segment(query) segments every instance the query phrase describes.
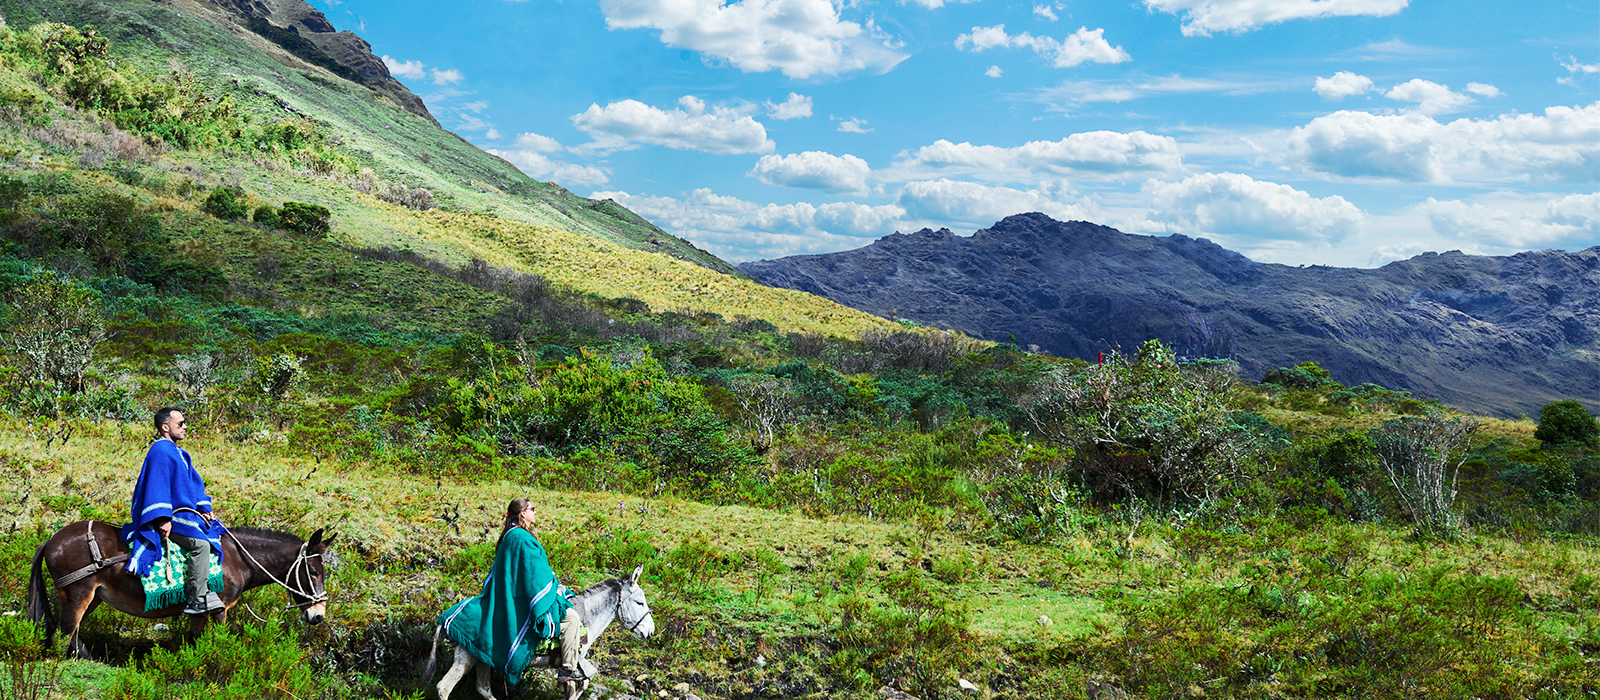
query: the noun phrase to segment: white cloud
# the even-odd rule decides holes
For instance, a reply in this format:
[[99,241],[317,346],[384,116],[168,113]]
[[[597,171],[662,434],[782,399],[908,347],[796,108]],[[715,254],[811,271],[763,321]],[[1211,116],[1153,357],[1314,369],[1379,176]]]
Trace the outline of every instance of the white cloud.
[[897,204],[873,206],[848,202],[824,203],[758,204],[700,188],[683,198],[632,195],[626,192],[596,192],[589,195],[593,199],[613,199],[670,231],[695,241],[726,259],[740,261],[802,253],[823,252],[858,247],[872,239],[890,233],[901,224],[906,212]]
[[722,0],[601,0],[600,5],[609,29],[653,29],[660,32],[660,40],[668,46],[693,50],[714,58],[724,60],[744,72],[780,71],[789,78],[802,79],[819,74],[833,75],[860,70],[887,71],[906,58],[894,41],[882,33],[870,20],[864,25],[841,19],[841,5],[829,0],[742,0],[726,3]]
[[1424,114],[1381,115],[1352,111],[1341,111],[1319,117],[1289,133],[1290,151],[1309,169],[1338,176],[1389,178],[1406,181],[1444,183],[1462,180],[1500,181],[1526,179],[1562,179],[1592,183],[1600,178],[1600,101],[1585,107],[1548,107],[1543,114],[1511,114],[1484,120],[1462,119],[1443,124]]
[[909,218],[935,225],[949,225],[985,227],[1009,215],[1031,212],[1042,212],[1060,220],[1083,220],[1093,217],[1095,209],[1090,200],[1066,201],[1071,192],[1063,183],[1045,183],[1036,189],[1022,190],[1004,187],[993,187],[971,182],[942,179],[932,181],[914,181],[906,183],[898,201]]
[[1440,201],[1431,197],[1416,208],[1427,215],[1434,231],[1440,235],[1469,243],[1471,247],[1492,253],[1518,251],[1531,248],[1568,246],[1579,248],[1593,245],[1600,234],[1600,193],[1571,195],[1549,200],[1488,200],[1487,204],[1453,200]]
[[427,72],[425,65],[420,61],[399,61],[387,55],[384,55],[380,58],[392,76],[416,80],[425,79]]
[[783,103],[774,103],[768,100],[765,104],[770,116],[778,120],[787,120],[811,117],[813,113],[813,102],[811,97],[791,92]]
[[639,144],[657,145],[682,150],[695,150],[717,154],[763,153],[774,151],[775,145],[767,137],[764,126],[739,110],[718,106],[708,111],[705,102],[691,95],[679,99],[679,107],[668,112],[632,99],[611,103],[604,107],[593,104],[584,112],[570,117],[574,125],[594,138],[595,142],[578,148],[586,150],[622,150],[637,148]]
[[495,128],[492,127],[487,130],[485,135],[487,139],[493,140],[497,140],[501,137],[501,133]]
[[476,101],[465,103],[460,106],[462,110],[474,113],[481,113],[490,106],[488,100],[476,100]]
[[600,186],[609,182],[609,172],[605,169],[555,160],[537,151],[524,149],[508,150],[488,149],[487,152],[506,160],[531,177],[539,180],[552,181],[565,186]]
[[863,134],[870,133],[876,129],[866,128],[867,121],[859,118],[850,118],[841,121],[837,129],[838,132]]
[[1052,22],[1057,21],[1058,17],[1050,6],[1042,5],[1037,5],[1032,8],[1033,14]]
[[1287,185],[1255,180],[1245,175],[1232,173],[1206,173],[1189,177],[1179,182],[1148,181],[1142,189],[1151,199],[1151,221],[1166,223],[1171,231],[1189,233],[1202,232],[1233,240],[1242,239],[1304,241],[1309,238],[1331,243],[1337,242],[1358,231],[1365,220],[1365,213],[1338,195],[1318,199]]
[[1444,114],[1460,110],[1475,103],[1473,98],[1451,91],[1447,86],[1421,79],[1413,79],[1408,82],[1396,85],[1384,95],[1393,100],[1418,103],[1416,107],[1406,110],[1426,115]]
[[1118,176],[1132,173],[1167,172],[1182,169],[1182,161],[1176,140],[1171,137],[1139,131],[1127,132],[1096,131],[1073,134],[1057,141],[1033,141],[1014,147],[957,143],[941,140],[907,154],[895,163],[897,169],[911,173],[933,170],[952,170],[993,180],[1018,181],[1043,175]]
[[985,76],[993,78],[998,78],[1002,76],[1003,72],[1001,68],[997,65],[991,65],[985,72]]
[[1233,95],[1253,94],[1280,88],[1278,84],[1266,82],[1243,82],[1198,78],[1186,78],[1179,75],[1133,81],[1066,81],[1057,86],[1038,91],[1038,101],[1053,106],[1108,102],[1119,103],[1153,95],[1188,94],[1212,92]]
[[1504,93],[1494,85],[1475,82],[1469,82],[1465,91],[1487,98],[1495,98],[1503,95]]
[[516,145],[518,149],[541,153],[552,153],[562,151],[563,147],[556,139],[531,132],[517,134]]
[[1325,100],[1341,100],[1346,97],[1364,94],[1374,89],[1375,85],[1372,80],[1365,76],[1346,71],[1341,71],[1329,78],[1318,77],[1315,81],[1314,91]]
[[1321,18],[1344,16],[1386,16],[1396,14],[1407,6],[1409,0],[1143,0],[1148,9],[1184,16],[1182,30],[1183,36],[1209,36],[1214,32],[1245,32],[1270,24],[1296,19]]
[[1561,65],[1571,73],[1580,74],[1593,74],[1600,73],[1600,64],[1584,64],[1576,60],[1575,57],[1569,56],[1568,61],[1562,61]]
[[762,156],[748,174],[769,185],[817,189],[842,193],[867,194],[867,178],[871,171],[867,161],[849,154],[838,156],[818,151],[808,151],[795,154]]
[[443,85],[454,84],[461,81],[464,77],[462,73],[454,69],[444,70],[434,69],[432,73],[433,81],[434,85]]
[[1026,32],[1016,35],[1007,35],[1002,24],[991,27],[973,27],[971,33],[960,35],[955,42],[957,49],[979,52],[992,48],[1029,48],[1052,61],[1053,66],[1061,68],[1072,67],[1087,62],[1115,64],[1131,60],[1130,55],[1120,47],[1113,47],[1103,37],[1104,29],[1088,30],[1086,25],[1060,41],[1047,37],[1034,37]]

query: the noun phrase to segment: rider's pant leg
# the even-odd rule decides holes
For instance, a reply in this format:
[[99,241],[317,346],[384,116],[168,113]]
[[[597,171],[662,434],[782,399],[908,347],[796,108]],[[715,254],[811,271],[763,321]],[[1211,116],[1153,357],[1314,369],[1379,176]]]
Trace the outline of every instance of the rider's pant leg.
[[189,606],[204,607],[209,591],[207,582],[212,552],[208,540],[190,537],[172,532],[169,538],[187,554],[189,566],[185,576],[185,582]]
[[581,633],[581,623],[575,609],[569,608],[566,612],[561,624],[561,646],[562,664],[565,670],[572,671],[578,669],[582,644]]

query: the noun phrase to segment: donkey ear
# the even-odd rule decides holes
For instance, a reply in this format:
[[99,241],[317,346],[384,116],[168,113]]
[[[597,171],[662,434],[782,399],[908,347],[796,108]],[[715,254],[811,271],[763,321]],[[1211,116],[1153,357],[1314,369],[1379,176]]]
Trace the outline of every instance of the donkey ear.
[[329,536],[321,542],[322,546],[325,548],[331,547],[333,541],[337,538],[338,534],[336,533]]
[[324,529],[319,528],[312,536],[309,542],[309,546],[314,547],[318,545],[322,540]]
[[644,564],[639,564],[627,579],[631,583],[636,583],[641,579],[644,568]]

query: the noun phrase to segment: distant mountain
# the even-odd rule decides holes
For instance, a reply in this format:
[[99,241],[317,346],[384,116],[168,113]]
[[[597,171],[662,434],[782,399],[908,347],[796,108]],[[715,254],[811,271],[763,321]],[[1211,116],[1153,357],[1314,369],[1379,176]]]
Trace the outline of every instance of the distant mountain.
[[966,238],[945,230],[890,235],[858,250],[747,263],[740,268],[765,284],[809,292],[864,311],[962,331],[986,339],[1036,345],[1052,354],[1090,359],[1110,347],[1129,349],[1157,337],[1190,356],[1236,358],[1248,374],[1313,359],[1346,384],[1373,382],[1472,411],[1499,415],[1534,414],[1543,402],[1573,397],[1600,411],[1600,246],[1580,251],[1537,251],[1502,257],[1428,253],[1373,270],[1257,263],[1204,239],[1132,235],[1088,222],[1062,222],[1034,213],[1011,216]]

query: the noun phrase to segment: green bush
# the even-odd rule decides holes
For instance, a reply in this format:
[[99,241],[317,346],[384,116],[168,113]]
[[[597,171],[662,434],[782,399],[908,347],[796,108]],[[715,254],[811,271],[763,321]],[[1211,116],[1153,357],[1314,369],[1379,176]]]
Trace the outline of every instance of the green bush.
[[124,666],[115,675],[104,696],[108,700],[167,700],[172,698],[218,700],[256,700],[268,698],[288,700],[333,695],[337,691],[330,685],[333,676],[316,672],[295,638],[281,630],[277,625],[243,626],[234,631],[220,625],[211,625],[199,640],[172,650],[157,646],[141,661]]
[[1547,446],[1579,446],[1594,450],[1600,450],[1600,424],[1579,401],[1568,399],[1545,404],[1540,408],[1539,423],[1534,436]]
[[278,212],[280,226],[285,230],[309,236],[323,236],[331,231],[331,212],[326,208],[318,205],[296,202],[286,202]]
[[264,226],[275,228],[281,225],[281,219],[277,210],[269,205],[261,205],[255,209],[251,217],[254,222]]
[[249,212],[246,193],[238,186],[219,186],[210,192],[204,202],[202,209],[213,216],[225,220],[235,220],[247,218]]

